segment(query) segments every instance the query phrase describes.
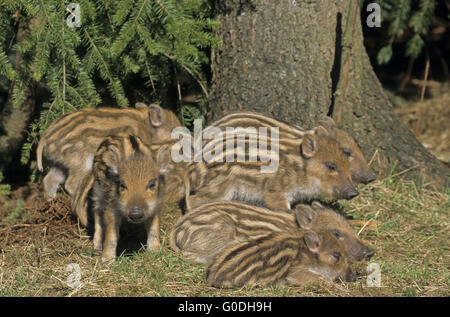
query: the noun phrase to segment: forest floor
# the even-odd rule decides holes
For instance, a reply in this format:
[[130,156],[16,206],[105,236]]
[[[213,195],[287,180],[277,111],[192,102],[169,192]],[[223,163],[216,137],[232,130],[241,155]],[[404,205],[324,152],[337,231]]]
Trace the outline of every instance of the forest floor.
[[[380,287],[368,286],[367,262],[354,263],[353,268],[359,277],[355,283],[329,283],[323,282],[303,287],[248,287],[233,289],[218,289],[207,286],[205,280],[205,266],[191,263],[168,247],[168,238],[171,226],[180,214],[180,210],[175,206],[167,206],[162,213],[162,248],[154,252],[148,252],[140,247],[139,241],[144,242],[145,232],[142,228],[124,233],[123,238],[125,250],[115,263],[108,265],[100,264],[98,255],[94,252],[91,239],[71,214],[68,197],[60,196],[50,202],[46,202],[40,197],[37,185],[31,184],[28,191],[14,192],[16,204],[11,199],[3,208],[0,225],[0,296],[448,296],[450,283],[449,211],[450,207],[449,192],[437,192],[414,182],[402,180],[394,173],[359,189],[362,194],[351,201],[339,203],[338,207],[354,219],[361,220],[354,228],[361,238],[377,251],[370,262],[380,266]],[[80,271],[79,287],[73,287],[76,280],[69,264],[78,264]]]
[[[114,264],[102,265],[92,246],[92,241],[86,231],[71,214],[68,197],[61,193],[54,201],[47,202],[43,199],[39,185],[31,183],[15,190],[8,196],[0,196],[0,296],[450,296],[450,216],[450,187],[437,191],[424,183],[402,180],[403,172],[393,169],[386,175],[378,175],[378,179],[370,184],[359,188],[361,195],[350,201],[340,202],[335,205],[348,216],[359,221],[354,227],[361,239],[377,251],[370,261],[380,267],[380,286],[368,286],[368,276],[377,273],[369,270],[366,262],[354,263],[353,268],[359,278],[353,283],[319,283],[302,287],[248,287],[232,289],[217,289],[206,285],[204,266],[189,262],[168,247],[168,237],[172,226],[181,213],[177,206],[166,206],[162,213],[161,229],[162,249],[150,253],[140,247],[146,235],[142,227],[135,227],[123,234],[121,249],[125,250]],[[413,106],[416,110],[403,110],[403,120],[417,130],[418,138],[425,143],[444,161],[450,162],[448,114],[448,109],[439,107],[447,101],[434,103],[433,111],[421,112],[422,103]],[[76,285],[75,265],[80,268],[80,285]],[[436,116],[434,122],[442,122],[442,125],[428,123],[428,116]]]

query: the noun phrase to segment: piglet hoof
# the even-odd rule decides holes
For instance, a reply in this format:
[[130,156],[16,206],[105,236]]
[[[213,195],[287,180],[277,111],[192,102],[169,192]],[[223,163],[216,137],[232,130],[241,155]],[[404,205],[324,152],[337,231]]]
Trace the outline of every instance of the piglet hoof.
[[101,263],[104,264],[109,264],[114,262],[115,258],[115,250],[113,251],[109,251],[106,249],[103,253],[101,259]]
[[112,256],[102,256],[101,259],[101,263],[104,265],[109,265],[113,263],[114,263],[115,259],[115,257],[114,256],[110,257]]
[[45,198],[47,202],[49,202],[55,199],[56,197],[56,190],[54,193],[50,193],[44,192],[44,198]]
[[94,250],[97,254],[101,254],[103,250],[103,247],[101,242],[94,241],[97,239],[94,238],[94,240],[93,246]]
[[161,246],[160,242],[158,241],[160,240],[151,240],[153,241],[148,241],[147,244],[147,251],[154,251],[160,248]]

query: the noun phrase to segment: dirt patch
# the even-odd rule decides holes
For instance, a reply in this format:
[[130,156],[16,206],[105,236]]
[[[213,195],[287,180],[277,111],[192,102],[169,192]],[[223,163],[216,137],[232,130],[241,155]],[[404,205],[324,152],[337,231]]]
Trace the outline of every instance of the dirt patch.
[[0,196],[0,207],[1,212],[6,206],[12,202],[18,201],[22,201],[22,202],[25,207],[36,208],[45,201],[39,185],[35,183],[30,182],[24,186],[19,187],[11,192],[10,195]]
[[[21,187],[17,192],[11,193],[14,198],[24,199],[26,205],[17,212],[20,212],[18,223],[10,223],[5,218],[0,224],[0,239],[2,247],[14,244],[23,245],[34,239],[39,237],[44,239],[49,242],[64,238],[69,238],[77,236],[78,226],[78,222],[72,214],[70,207],[70,201],[68,197],[60,196],[50,201],[46,201],[38,198],[32,199],[29,196],[25,197],[19,195],[25,193],[31,193],[30,189]],[[10,198],[9,202],[13,203],[19,200]],[[3,214],[8,211],[2,210]]]
[[[10,246],[21,247],[41,241],[43,246],[51,246],[73,244],[75,239],[88,238],[94,233],[80,225],[75,215],[71,212],[70,197],[64,194],[59,194],[55,199],[48,201],[43,197],[39,185],[30,183],[12,191],[10,195],[0,197],[0,251]],[[134,225],[124,222],[122,226],[118,248],[118,253],[133,254],[146,243],[146,232],[143,224]],[[169,231],[171,225],[179,213],[175,206],[167,206],[162,214],[162,230]]]

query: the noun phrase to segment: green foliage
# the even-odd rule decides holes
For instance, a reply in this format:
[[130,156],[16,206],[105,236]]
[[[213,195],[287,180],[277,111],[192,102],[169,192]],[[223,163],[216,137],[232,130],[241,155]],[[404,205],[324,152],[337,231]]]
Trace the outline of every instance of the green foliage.
[[380,49],[380,50],[377,56],[377,60],[378,64],[385,64],[389,62],[392,56],[393,51],[392,50],[392,45],[388,45]]
[[[204,73],[205,66],[209,65],[209,49],[218,45],[219,39],[211,33],[219,24],[211,18],[211,7],[208,0],[101,0],[79,0],[81,15],[81,27],[68,26],[67,19],[71,16],[66,9],[71,0],[1,0],[0,8],[0,89],[6,90],[13,84],[13,106],[20,106],[25,97],[26,88],[32,83],[37,83],[47,91],[37,118],[31,125],[27,141],[22,149],[22,163],[28,162],[32,146],[47,127],[59,116],[86,107],[94,107],[106,102],[123,107],[130,106],[126,93],[137,86],[142,87],[140,92],[148,102],[161,101],[172,82],[172,75],[178,71],[187,72],[198,85],[205,86],[206,77]],[[21,29],[25,30],[20,38]]]
[[428,33],[437,2],[436,0],[381,0],[376,2],[381,5],[381,16],[383,26],[387,26],[387,32],[388,42],[379,52],[377,58],[378,64],[385,64],[389,62],[392,56],[392,44],[395,39],[406,34],[408,35],[405,52],[405,56],[410,56],[415,59],[419,56],[425,44],[425,39]]
[[4,224],[8,225],[12,225],[18,223],[23,220],[23,216],[25,215],[25,211],[24,207],[25,205],[24,201],[20,200],[17,200],[13,203],[12,201],[8,201],[3,207],[4,211],[6,208],[7,212],[7,216],[0,221]]
[[1,171],[0,173],[0,196],[5,195],[9,195],[10,193],[11,188],[10,185],[6,184],[1,184],[3,180],[3,175]]
[[200,109],[196,107],[188,105],[183,105],[185,106],[180,107],[179,118],[180,122],[185,126],[192,130],[194,126],[194,120],[197,119],[201,119],[202,121],[202,127],[204,127],[206,122],[205,118]]

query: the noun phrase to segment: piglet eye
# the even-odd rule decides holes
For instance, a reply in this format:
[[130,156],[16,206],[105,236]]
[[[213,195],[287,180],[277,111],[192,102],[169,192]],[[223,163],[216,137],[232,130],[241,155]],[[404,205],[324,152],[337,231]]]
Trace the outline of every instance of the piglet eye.
[[147,189],[149,190],[153,190],[155,188],[157,180],[155,177],[154,179],[150,180],[148,184],[147,185]]
[[336,262],[338,262],[341,258],[341,254],[338,252],[333,252],[332,255]]
[[326,162],[324,163],[328,170],[331,171],[336,171],[337,169],[337,165],[335,163],[331,162]]
[[332,234],[337,238],[341,238],[342,236],[342,234],[337,230],[331,230],[330,233]]
[[353,154],[351,150],[346,148],[344,148],[342,149],[344,154],[348,157],[351,157]]
[[124,191],[127,190],[127,187],[124,182],[120,180],[119,183],[119,187],[120,191]]

